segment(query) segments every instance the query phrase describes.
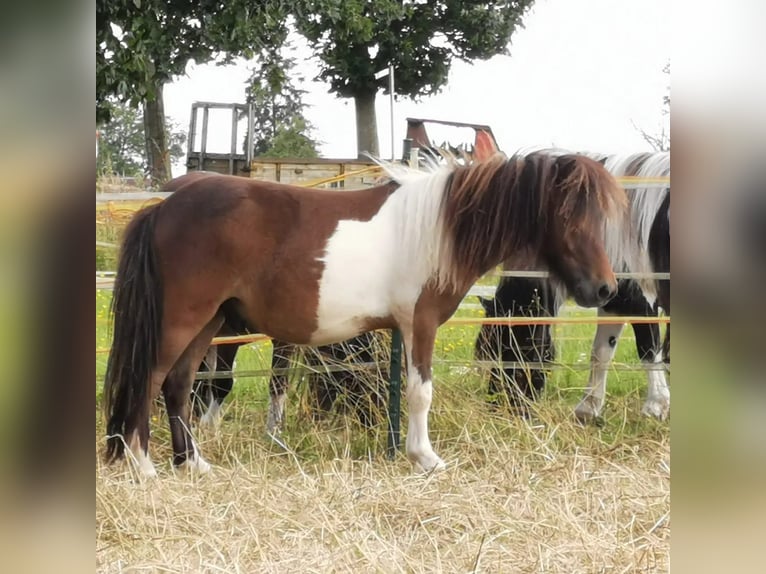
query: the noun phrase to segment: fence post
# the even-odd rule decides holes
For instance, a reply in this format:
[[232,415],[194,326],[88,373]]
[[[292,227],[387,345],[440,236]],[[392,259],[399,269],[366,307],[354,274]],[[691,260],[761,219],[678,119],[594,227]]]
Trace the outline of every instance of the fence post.
[[387,455],[389,459],[394,459],[400,446],[400,414],[401,392],[402,348],[402,336],[399,329],[392,329],[392,335],[390,369],[389,377],[388,426]]
[[[389,379],[388,418],[389,422],[387,442],[387,455],[389,459],[394,459],[400,447],[401,386],[402,356],[402,336],[399,329],[392,329],[392,335],[390,368]],[[405,137],[403,145],[402,163],[417,168],[418,162],[418,149],[413,147],[413,140]]]

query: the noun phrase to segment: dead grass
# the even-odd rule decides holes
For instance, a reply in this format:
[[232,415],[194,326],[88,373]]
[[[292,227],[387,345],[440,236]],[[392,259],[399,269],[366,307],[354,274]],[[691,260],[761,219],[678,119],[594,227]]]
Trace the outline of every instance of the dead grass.
[[[404,455],[391,462],[384,457],[384,428],[365,434],[351,416],[334,416],[315,424],[300,414],[297,397],[291,401],[283,440],[293,450],[287,453],[264,436],[265,408],[262,391],[237,394],[218,434],[199,433],[202,452],[215,466],[212,475],[176,476],[171,469],[165,420],[155,426],[151,450],[161,478],[148,482],[136,481],[126,469],[96,465],[96,559],[99,572],[562,572],[667,572],[669,543],[669,434],[667,425],[639,418],[640,398],[638,392],[611,398],[603,428],[581,428],[571,421],[571,407],[558,397],[545,398],[532,421],[514,419],[487,406],[479,390],[484,385],[475,373],[461,373],[436,384],[431,434],[437,451],[448,463],[448,470],[431,476],[414,476]],[[96,437],[97,452],[101,449],[104,425],[99,419]]]

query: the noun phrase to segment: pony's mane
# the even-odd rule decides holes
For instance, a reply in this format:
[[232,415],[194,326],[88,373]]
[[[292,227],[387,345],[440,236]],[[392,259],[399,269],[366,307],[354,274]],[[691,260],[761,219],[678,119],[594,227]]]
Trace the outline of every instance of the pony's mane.
[[465,166],[448,160],[447,165],[434,163],[422,170],[376,160],[390,177],[402,186],[397,193],[400,202],[401,228],[398,237],[402,244],[402,257],[412,259],[410,268],[419,268],[443,290],[456,289],[503,261],[510,261],[514,268],[541,268],[540,254],[549,231],[549,221],[554,218],[571,228],[591,227],[597,230],[605,219],[616,219],[624,213],[624,197],[615,181],[599,162],[584,156],[556,150],[537,150],[508,157],[502,154]]
[[542,252],[551,217],[561,220],[565,227],[577,228],[602,225],[604,217],[612,218],[622,213],[624,206],[615,181],[597,161],[579,155],[537,151],[527,154],[516,154],[507,158],[500,153],[485,161],[453,168],[442,199],[441,225],[450,242],[451,270],[448,277],[440,277],[440,282],[455,285],[461,282],[456,270],[467,276],[480,275],[501,261],[512,260],[515,266],[539,266],[538,254]]
[[[615,269],[649,274],[653,270],[648,254],[648,247],[650,232],[662,206],[670,192],[670,186],[645,185],[647,186],[627,186],[626,193],[628,198],[630,223],[627,229],[619,229],[615,224],[607,224],[606,231],[605,244],[611,263]],[[603,157],[605,166],[615,177],[631,176],[647,178],[665,177],[670,175],[670,154],[666,152],[644,152],[625,155],[612,155]],[[637,280],[648,299],[653,299],[656,291],[656,282],[652,280]]]

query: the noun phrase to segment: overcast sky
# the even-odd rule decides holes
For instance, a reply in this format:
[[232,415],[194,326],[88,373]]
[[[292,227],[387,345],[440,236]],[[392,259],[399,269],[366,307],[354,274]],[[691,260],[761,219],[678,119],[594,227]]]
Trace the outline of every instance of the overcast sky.
[[[406,116],[490,124],[502,150],[508,153],[525,146],[557,146],[581,151],[628,152],[649,149],[633,124],[653,134],[670,120],[662,114],[662,98],[667,92],[669,77],[661,71],[670,58],[670,24],[669,3],[664,0],[577,0],[538,0],[525,19],[525,28],[517,31],[510,44],[510,54],[471,64],[455,62],[447,85],[440,94],[415,102],[404,98],[395,102],[394,138],[396,153],[400,154]],[[353,101],[335,98],[323,83],[313,81],[320,67],[309,58],[310,50],[298,40],[295,50],[301,61],[298,73],[306,79],[300,86],[306,90],[307,116],[321,145],[321,154],[326,157],[356,157]],[[187,128],[192,101],[244,102],[244,87],[251,66],[244,61],[232,66],[188,65],[187,74],[165,88],[165,112],[170,118]],[[376,104],[381,156],[390,157],[389,98],[380,93]],[[209,151],[228,151],[229,119],[211,116]],[[465,140],[459,132],[442,132],[427,126],[430,136],[438,143],[452,135]],[[184,172],[182,164],[174,167],[174,176]]]

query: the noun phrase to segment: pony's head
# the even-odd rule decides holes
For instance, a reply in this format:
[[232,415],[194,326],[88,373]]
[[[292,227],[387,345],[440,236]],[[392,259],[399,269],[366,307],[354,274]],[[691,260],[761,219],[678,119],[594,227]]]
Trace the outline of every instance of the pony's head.
[[604,227],[607,219],[618,219],[624,217],[627,201],[625,192],[601,163],[581,155],[566,154],[550,157],[544,162],[549,163],[546,170],[549,174],[547,200],[542,205],[546,228],[541,255],[544,263],[555,278],[562,283],[578,304],[586,307],[601,306],[610,300],[617,292],[617,282],[604,245]]
[[499,154],[485,161],[454,169],[444,199],[443,226],[450,237],[453,266],[474,279],[504,261],[507,269],[546,268],[582,306],[601,306],[614,296],[618,286],[604,246],[604,229],[607,218],[623,217],[627,203],[625,192],[600,162],[579,155],[541,152],[506,157]]

